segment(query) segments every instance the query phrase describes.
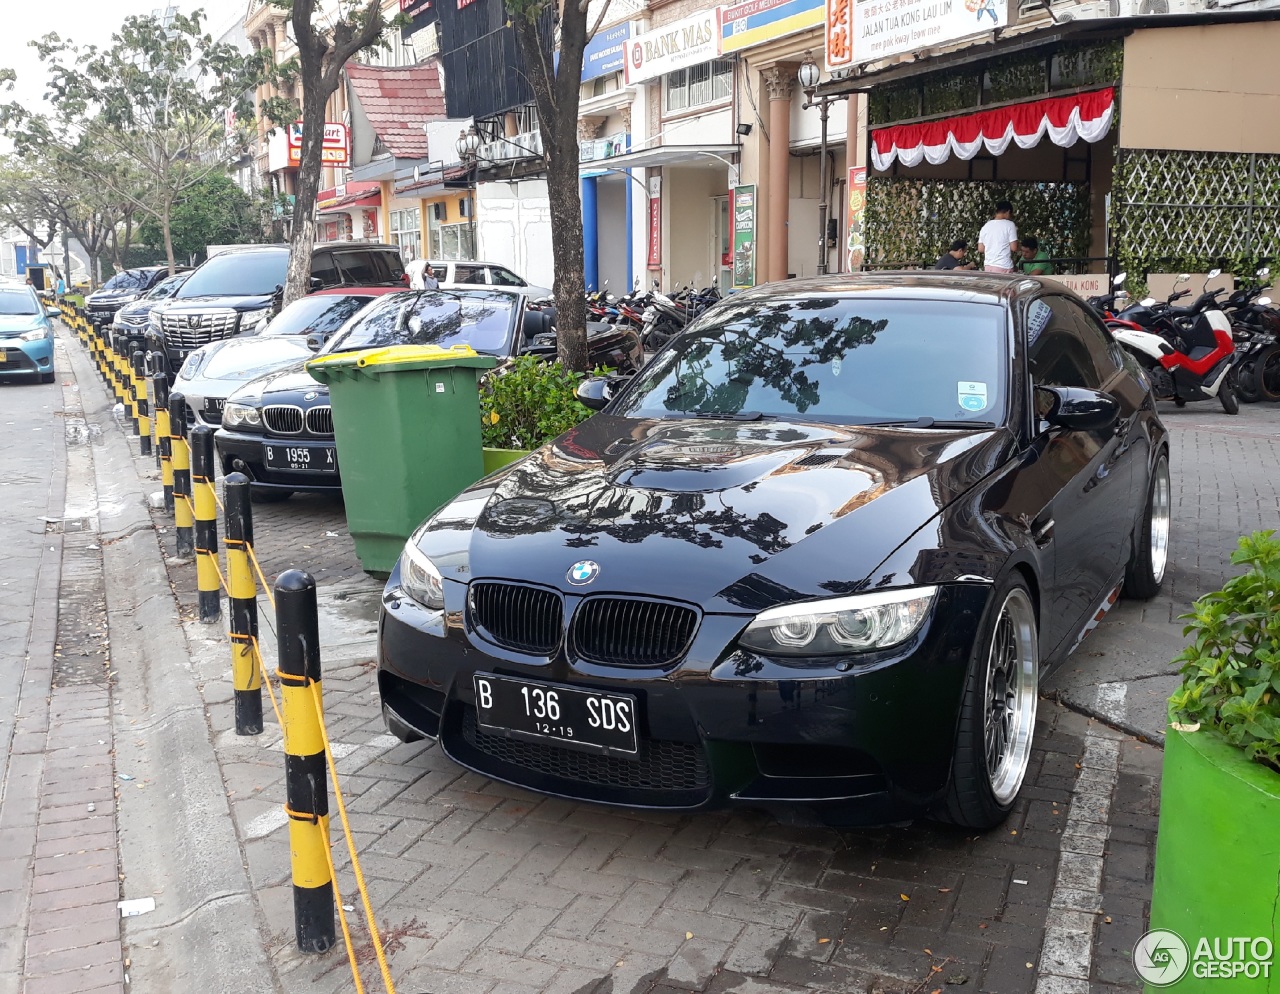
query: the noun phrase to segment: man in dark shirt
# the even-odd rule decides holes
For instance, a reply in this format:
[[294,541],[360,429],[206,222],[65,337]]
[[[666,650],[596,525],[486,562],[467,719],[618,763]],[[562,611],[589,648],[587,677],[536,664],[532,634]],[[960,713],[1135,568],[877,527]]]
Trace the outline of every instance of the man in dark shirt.
[[967,242],[961,239],[953,242],[949,250],[940,257],[933,267],[936,270],[973,270],[977,267],[972,263],[965,263],[967,252]]

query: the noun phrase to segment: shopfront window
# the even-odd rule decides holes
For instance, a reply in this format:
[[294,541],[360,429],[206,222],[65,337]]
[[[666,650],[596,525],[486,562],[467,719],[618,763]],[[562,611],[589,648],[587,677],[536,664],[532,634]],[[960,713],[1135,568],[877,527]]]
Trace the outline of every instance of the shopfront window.
[[448,224],[437,222],[432,219],[430,230],[430,258],[442,260],[468,260],[476,258],[472,226],[468,220],[458,223]]
[[390,240],[400,247],[403,259],[408,262],[421,257],[420,211],[416,208],[397,210],[390,211]]
[[668,73],[664,78],[664,89],[666,94],[665,107],[667,112],[681,111],[717,102],[729,98],[732,88],[733,63],[729,60],[718,59],[709,62]]

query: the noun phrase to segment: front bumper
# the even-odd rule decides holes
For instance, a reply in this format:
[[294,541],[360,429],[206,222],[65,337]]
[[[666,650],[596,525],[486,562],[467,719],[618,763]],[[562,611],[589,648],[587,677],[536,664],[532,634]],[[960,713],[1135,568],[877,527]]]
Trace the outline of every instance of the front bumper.
[[53,340],[46,338],[31,342],[19,342],[6,340],[5,344],[0,346],[0,375],[38,375],[53,372]]
[[[385,588],[379,628],[379,688],[387,727],[404,740],[432,736],[457,763],[496,779],[560,797],[634,807],[691,809],[735,804],[811,807],[843,823],[882,823],[925,813],[941,798],[948,784],[963,686],[980,620],[990,594],[989,586],[960,584],[942,587],[931,618],[909,644],[883,653],[785,666],[736,648],[736,639],[750,615],[704,615],[684,661],[664,672],[574,662],[561,647],[554,659],[534,659],[485,642],[469,624],[465,585],[447,581],[445,613],[429,612],[400,592],[398,566]],[[529,741],[477,725],[472,677],[476,671],[636,695],[641,749],[633,759],[574,749],[555,740]],[[565,617],[574,609],[566,596]]]
[[223,475],[233,472],[244,472],[256,486],[302,492],[332,493],[341,491],[340,473],[269,469],[265,463],[264,444],[287,446],[291,444],[335,444],[332,439],[308,438],[280,438],[231,430],[224,427],[216,431],[215,444]]

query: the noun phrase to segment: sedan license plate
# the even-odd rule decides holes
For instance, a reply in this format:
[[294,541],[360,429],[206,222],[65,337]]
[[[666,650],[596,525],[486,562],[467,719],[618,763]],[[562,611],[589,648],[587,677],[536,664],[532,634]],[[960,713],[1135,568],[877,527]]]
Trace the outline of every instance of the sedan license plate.
[[497,676],[485,673],[475,673],[474,680],[477,719],[480,725],[512,736],[542,740],[551,739],[586,750],[636,755],[637,751],[637,699],[630,695],[595,691]]
[[226,401],[225,398],[206,398],[205,405],[205,409],[210,412],[221,415],[224,411]]
[[264,444],[264,460],[267,467],[273,469],[335,473],[337,469],[335,450],[333,446],[289,446]]

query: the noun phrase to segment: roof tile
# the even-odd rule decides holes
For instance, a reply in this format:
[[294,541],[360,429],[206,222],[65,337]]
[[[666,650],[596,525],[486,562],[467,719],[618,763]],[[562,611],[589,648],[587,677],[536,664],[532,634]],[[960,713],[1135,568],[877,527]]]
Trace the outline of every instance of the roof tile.
[[438,65],[434,62],[410,67],[374,67],[351,62],[345,67],[349,85],[375,132],[396,158],[430,159],[427,137],[422,127],[426,123],[448,119]]

